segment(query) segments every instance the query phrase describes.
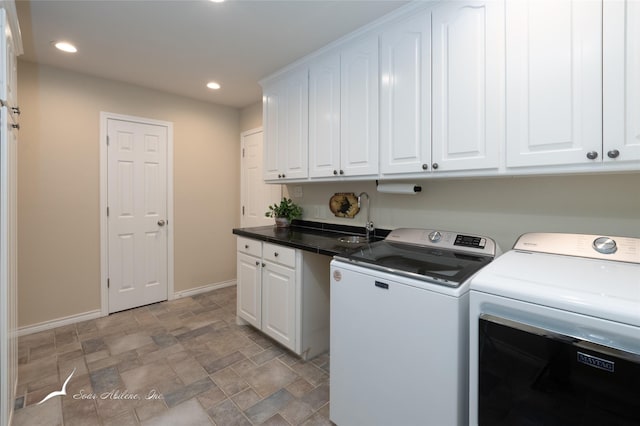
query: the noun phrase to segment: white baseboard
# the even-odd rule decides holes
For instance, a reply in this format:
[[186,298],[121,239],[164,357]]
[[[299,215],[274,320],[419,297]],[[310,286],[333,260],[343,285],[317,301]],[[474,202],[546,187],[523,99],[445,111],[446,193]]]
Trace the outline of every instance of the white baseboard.
[[235,286],[237,282],[236,280],[231,280],[210,284],[195,288],[174,293],[174,299],[193,296],[199,294],[222,288],[228,287]]
[[[101,310],[95,310],[87,312],[73,315],[19,328],[18,331],[18,337],[23,336],[71,324],[94,319],[99,318],[103,316]],[[230,280],[228,281],[224,281],[174,293],[172,299],[188,297],[222,288],[234,286],[236,285],[236,280]]]
[[101,310],[96,310],[74,315],[43,322],[29,326],[19,327],[18,332],[19,337],[59,327],[93,319],[100,318],[102,315]]

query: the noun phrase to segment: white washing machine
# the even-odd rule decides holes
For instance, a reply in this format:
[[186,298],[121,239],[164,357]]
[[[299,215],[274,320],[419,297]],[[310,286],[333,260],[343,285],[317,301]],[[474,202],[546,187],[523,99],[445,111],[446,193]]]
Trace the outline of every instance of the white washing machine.
[[470,282],[470,425],[640,425],[640,239],[577,234],[533,233],[522,235],[512,249],[480,271]]
[[491,262],[499,250],[490,238],[443,231],[404,228],[392,231],[385,240],[366,245],[346,256],[335,257],[331,264],[331,331],[330,336],[331,371],[330,390],[331,396],[330,419],[339,426],[419,426],[423,425],[446,426],[466,426],[468,422],[468,328],[469,279],[483,267]]

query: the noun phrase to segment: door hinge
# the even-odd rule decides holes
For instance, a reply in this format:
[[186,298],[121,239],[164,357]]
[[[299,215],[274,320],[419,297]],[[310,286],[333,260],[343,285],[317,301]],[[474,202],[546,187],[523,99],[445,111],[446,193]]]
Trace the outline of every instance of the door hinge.
[[245,206],[242,206],[242,214],[244,217],[245,213]]
[[107,287],[110,288],[110,280],[111,279],[107,278]]
[[242,156],[244,159],[245,155],[245,150],[246,149],[242,148]]
[[109,215],[110,211],[108,206],[107,205],[106,212],[107,217],[109,217]]
[[106,143],[108,147],[110,144],[109,136],[107,134],[106,139]]

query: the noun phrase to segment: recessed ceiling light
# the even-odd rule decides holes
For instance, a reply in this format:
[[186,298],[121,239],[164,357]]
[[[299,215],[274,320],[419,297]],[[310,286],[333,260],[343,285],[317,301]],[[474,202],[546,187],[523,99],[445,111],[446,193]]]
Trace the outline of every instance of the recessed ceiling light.
[[62,51],[70,53],[75,53],[77,52],[77,48],[73,45],[67,42],[55,42],[54,45],[56,48]]
[[226,0],[209,0],[212,2],[217,3],[221,3],[225,1]]
[[206,84],[209,89],[216,90],[221,88],[220,84],[216,82],[212,81]]

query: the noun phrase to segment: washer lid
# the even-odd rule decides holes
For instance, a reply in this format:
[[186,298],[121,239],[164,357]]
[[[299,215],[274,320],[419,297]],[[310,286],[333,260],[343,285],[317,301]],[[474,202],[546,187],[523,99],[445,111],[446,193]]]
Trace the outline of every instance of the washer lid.
[[472,280],[470,286],[472,291],[477,291],[578,313],[628,324],[640,327],[640,264],[527,251],[511,250],[487,265]]

